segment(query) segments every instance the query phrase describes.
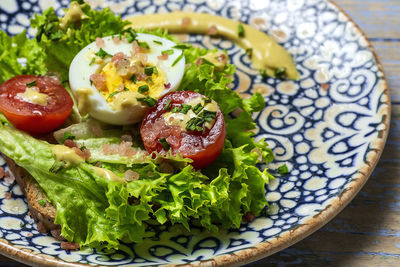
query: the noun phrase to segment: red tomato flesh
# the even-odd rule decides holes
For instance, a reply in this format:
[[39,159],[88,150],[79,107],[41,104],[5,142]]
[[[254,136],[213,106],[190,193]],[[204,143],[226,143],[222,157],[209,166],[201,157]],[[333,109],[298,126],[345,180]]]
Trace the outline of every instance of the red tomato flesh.
[[160,142],[160,139],[165,138],[168,143],[173,154],[179,153],[184,157],[189,158],[193,160],[192,165],[197,169],[206,167],[217,159],[223,148],[226,134],[224,117],[219,107],[213,124],[210,129],[206,127],[204,131],[187,131],[180,126],[176,125],[166,124],[163,114],[170,111],[170,109],[165,110],[165,107],[169,101],[171,109],[175,106],[180,107],[182,103],[187,104],[191,99],[199,97],[206,98],[206,97],[198,93],[190,91],[181,91],[167,94],[158,100],[157,104],[146,114],[141,126],[141,134],[142,140],[146,149],[150,153],[156,151],[162,153],[166,153],[167,151]]
[[[0,85],[0,110],[11,123],[17,128],[32,134],[42,134],[50,132],[63,124],[71,112],[73,105],[73,101],[70,95],[64,87],[59,82],[56,78],[43,76],[21,75],[12,78]],[[36,88],[38,88],[39,92],[47,95],[47,104],[43,106],[25,101],[17,96],[18,93],[24,93],[27,88],[27,84],[36,81]]]

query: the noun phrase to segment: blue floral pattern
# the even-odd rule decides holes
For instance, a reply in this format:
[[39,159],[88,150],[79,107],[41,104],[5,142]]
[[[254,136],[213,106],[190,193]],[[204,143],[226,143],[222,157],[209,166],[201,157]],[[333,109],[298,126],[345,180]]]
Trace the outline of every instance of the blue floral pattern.
[[[60,243],[51,237],[39,233],[33,221],[27,214],[27,204],[19,187],[10,179],[3,179],[0,183],[0,237],[7,240],[17,247],[30,250],[34,253],[45,254],[67,262],[114,265],[118,266],[131,264],[144,265],[196,262],[250,248],[284,234],[310,220],[313,216],[322,212],[348,188],[353,180],[366,179],[363,171],[377,155],[377,150],[383,147],[382,138],[386,129],[389,110],[389,98],[383,75],[365,38],[353,23],[332,4],[324,0],[266,0],[230,1],[220,0],[210,1],[200,0],[170,1],[166,0],[116,1],[87,0],[95,8],[109,7],[124,17],[136,14],[163,13],[177,10],[202,12],[220,15],[247,23],[271,35],[293,55],[302,78],[297,81],[283,81],[270,78],[262,79],[251,66],[251,62],[241,49],[230,41],[191,34],[186,41],[208,47],[215,47],[226,50],[237,67],[233,88],[243,97],[260,91],[268,106],[253,117],[258,124],[257,139],[266,138],[276,156],[276,161],[269,167],[273,169],[285,162],[289,168],[290,174],[277,178],[268,185],[266,197],[270,204],[252,223],[244,224],[238,230],[222,230],[217,234],[211,234],[195,226],[190,233],[178,226],[164,225],[150,225],[156,234],[139,244],[126,244],[118,251],[81,250],[68,252],[60,248]],[[2,0],[0,4],[0,28],[12,36],[26,29],[29,36],[34,36],[34,31],[29,28],[29,17],[52,5],[60,16],[70,1],[40,0]],[[11,192],[11,198],[5,198],[7,192]],[[6,167],[4,161],[0,158],[1,165]]]

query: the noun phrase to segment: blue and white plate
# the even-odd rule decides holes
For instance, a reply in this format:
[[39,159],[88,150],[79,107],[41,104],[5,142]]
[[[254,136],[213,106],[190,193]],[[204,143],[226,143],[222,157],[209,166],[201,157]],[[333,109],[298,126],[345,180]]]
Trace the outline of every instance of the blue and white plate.
[[[12,181],[3,179],[0,183],[0,253],[29,264],[56,266],[71,266],[71,264],[118,265],[206,264],[241,264],[267,256],[297,242],[322,226],[347,205],[365,183],[379,159],[387,136],[390,117],[390,100],[387,86],[382,69],[368,41],[359,28],[334,4],[325,0],[215,0],[211,1],[201,0],[180,1],[174,0],[113,1],[87,0],[95,8],[109,7],[124,17],[145,13],[164,13],[178,10],[211,13],[247,23],[271,35],[291,53],[301,74],[300,81],[285,81],[272,79],[262,80],[241,49],[229,41],[194,35],[187,36],[188,42],[226,50],[237,67],[233,89],[244,96],[260,91],[268,106],[254,117],[258,125],[257,138],[266,138],[276,155],[275,167],[285,161],[290,170],[290,174],[272,181],[268,186],[266,197],[270,204],[252,223],[244,224],[237,230],[228,230],[213,236],[200,228],[194,228],[192,232],[182,232],[179,227],[157,226],[158,235],[139,244],[127,244],[119,251],[107,251],[89,250],[68,252],[60,248],[60,243],[51,237],[38,232],[35,224],[27,215],[28,208],[25,199],[18,186]],[[60,16],[69,4],[69,0],[1,0],[0,5],[0,28],[13,36],[26,28],[30,37],[35,34],[29,27],[29,17],[53,5]],[[11,199],[4,198],[7,191],[12,193]],[[0,159],[1,166],[6,164]]]

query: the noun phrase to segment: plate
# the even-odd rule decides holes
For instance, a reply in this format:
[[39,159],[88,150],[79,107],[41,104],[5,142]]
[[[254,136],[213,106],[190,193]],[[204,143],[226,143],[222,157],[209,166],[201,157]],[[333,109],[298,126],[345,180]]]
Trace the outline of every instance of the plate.
[[[224,231],[214,235],[195,227],[191,233],[181,231],[173,226],[155,226],[158,230],[157,235],[138,244],[125,244],[120,251],[85,250],[68,252],[60,248],[60,243],[51,237],[38,232],[35,224],[27,215],[28,208],[22,192],[12,179],[2,179],[0,183],[0,253],[25,263],[53,266],[64,266],[93,264],[104,265],[153,265],[174,264],[237,265],[256,260],[276,252],[304,238],[324,225],[346,206],[362,187],[374,168],[381,154],[387,136],[390,117],[390,100],[387,86],[382,69],[370,44],[364,35],[351,19],[333,3],[325,0],[251,0],[247,1],[201,0],[179,1],[158,0],[150,1],[113,1],[89,0],[96,9],[107,6],[124,17],[134,14],[164,13],[178,10],[210,13],[242,21],[270,34],[293,55],[301,76],[300,81],[284,81],[271,78],[264,80],[251,68],[251,64],[244,51],[229,41],[195,35],[186,36],[186,41],[208,47],[215,47],[226,50],[237,67],[233,89],[245,97],[259,91],[264,97],[268,107],[253,116],[258,125],[257,138],[266,138],[277,158],[271,169],[285,162],[291,173],[277,178],[268,185],[266,197],[270,204],[254,222],[241,225],[240,229]],[[0,28],[13,36],[26,28],[29,35],[34,36],[32,29],[28,29],[30,16],[52,5],[61,16],[69,1],[39,0],[21,1],[7,0],[0,3]],[[6,168],[4,161],[0,158],[0,163]]]

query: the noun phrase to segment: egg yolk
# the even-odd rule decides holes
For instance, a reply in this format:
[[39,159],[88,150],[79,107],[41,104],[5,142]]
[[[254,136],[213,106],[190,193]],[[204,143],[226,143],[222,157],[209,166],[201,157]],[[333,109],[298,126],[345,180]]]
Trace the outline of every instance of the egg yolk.
[[[122,83],[124,87],[124,90],[128,90],[138,92],[140,87],[146,85],[149,87],[148,91],[142,94],[150,95],[149,96],[157,99],[165,88],[167,81],[165,73],[159,68],[157,68],[157,73],[154,72],[144,80],[135,80],[130,77],[125,77],[118,74],[116,66],[112,62],[108,62],[104,67],[101,72],[106,78],[106,83],[107,91],[101,91],[102,96],[109,102],[113,101],[112,100],[112,94],[120,89]],[[149,64],[148,66],[153,66],[155,65]]]

